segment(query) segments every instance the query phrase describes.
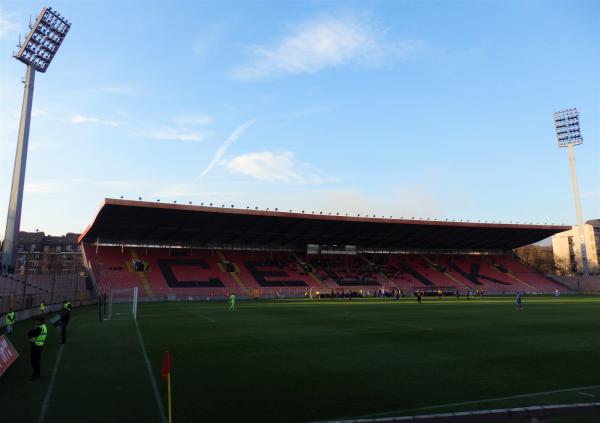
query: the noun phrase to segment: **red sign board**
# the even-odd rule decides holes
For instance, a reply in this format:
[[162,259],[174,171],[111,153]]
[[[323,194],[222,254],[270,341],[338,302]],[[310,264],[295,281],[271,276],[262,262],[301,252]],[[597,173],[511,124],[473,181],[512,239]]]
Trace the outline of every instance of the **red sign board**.
[[0,336],[0,377],[5,372],[12,363],[16,360],[19,355],[6,336]]

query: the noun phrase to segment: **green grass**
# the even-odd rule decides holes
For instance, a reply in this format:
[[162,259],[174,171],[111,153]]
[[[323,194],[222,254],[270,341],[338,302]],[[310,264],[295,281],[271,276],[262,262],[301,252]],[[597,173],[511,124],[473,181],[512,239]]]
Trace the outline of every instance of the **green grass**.
[[[174,422],[296,422],[355,417],[380,417],[543,404],[599,401],[599,388],[494,400],[500,398],[595,385],[600,385],[600,297],[524,298],[524,311],[516,312],[512,298],[492,298],[465,300],[427,298],[420,307],[412,298],[398,302],[391,300],[329,300],[241,301],[236,312],[229,312],[223,303],[149,303],[140,305],[138,324],[160,392],[164,397],[164,382],[160,375],[165,349],[172,353]],[[46,422],[161,422],[134,321],[125,319],[98,322],[95,306],[74,310],[68,345],[64,348],[46,418]],[[52,328],[42,358],[43,380],[30,382],[26,333],[32,322],[17,324],[12,339],[22,357],[0,380],[0,416],[14,422],[37,422],[59,348],[59,332]]]

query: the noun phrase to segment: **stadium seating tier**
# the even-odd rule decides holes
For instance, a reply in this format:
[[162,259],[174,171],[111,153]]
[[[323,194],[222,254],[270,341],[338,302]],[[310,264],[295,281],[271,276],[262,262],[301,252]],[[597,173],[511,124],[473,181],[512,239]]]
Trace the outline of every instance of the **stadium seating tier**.
[[306,294],[354,291],[371,293],[401,289],[409,295],[418,289],[465,293],[483,291],[487,293],[542,292],[566,291],[564,287],[545,277],[516,258],[509,255],[436,255],[378,254],[338,255],[308,255],[304,253],[261,251],[228,251],[94,246],[84,245],[87,262],[101,291],[138,287],[140,296],[219,297],[231,292],[244,296],[271,297],[282,295],[298,296]]

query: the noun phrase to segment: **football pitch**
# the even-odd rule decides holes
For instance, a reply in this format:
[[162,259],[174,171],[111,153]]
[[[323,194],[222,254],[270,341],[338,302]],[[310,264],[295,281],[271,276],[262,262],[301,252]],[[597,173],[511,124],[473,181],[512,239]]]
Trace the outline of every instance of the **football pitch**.
[[[223,302],[140,303],[137,322],[125,316],[99,323],[96,306],[73,309],[68,344],[61,348],[59,332],[51,326],[42,358],[42,380],[29,382],[29,353],[26,333],[32,321],[17,324],[11,339],[21,356],[0,380],[0,416],[14,422],[124,422],[137,421],[161,423],[166,410],[166,388],[161,373],[165,351],[170,350],[173,394],[173,422],[301,422],[346,418],[394,416],[533,405],[600,401],[600,297],[525,297],[523,311],[516,311],[513,298],[442,299],[426,298],[420,306],[412,297],[396,301],[391,299],[240,301],[236,311],[229,311]],[[567,421],[595,421],[590,417]]]

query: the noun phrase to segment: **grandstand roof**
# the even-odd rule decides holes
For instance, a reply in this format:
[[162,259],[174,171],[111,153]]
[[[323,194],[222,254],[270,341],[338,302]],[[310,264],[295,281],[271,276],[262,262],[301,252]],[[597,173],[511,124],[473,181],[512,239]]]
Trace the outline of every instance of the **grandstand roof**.
[[539,241],[572,227],[564,226],[460,222],[343,216],[184,205],[115,199],[105,199],[92,222],[80,236],[79,241],[86,243],[210,247],[219,246],[269,248],[290,248],[305,249],[308,244],[333,245],[355,245],[362,249],[385,250],[439,250],[446,249],[459,251],[498,250],[507,250]]

